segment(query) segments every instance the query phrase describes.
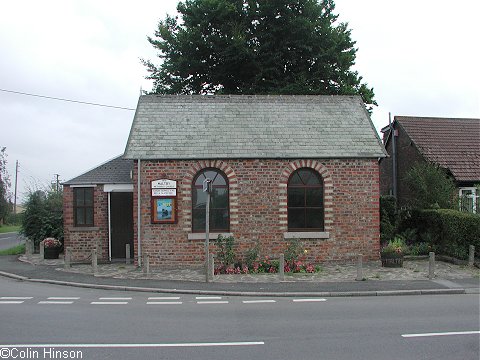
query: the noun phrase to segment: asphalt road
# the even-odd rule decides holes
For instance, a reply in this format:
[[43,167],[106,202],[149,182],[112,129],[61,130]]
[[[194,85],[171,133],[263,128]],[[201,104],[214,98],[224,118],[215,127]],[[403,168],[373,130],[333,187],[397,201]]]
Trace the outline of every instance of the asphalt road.
[[54,358],[113,359],[307,359],[479,359],[479,295],[454,295],[336,298],[321,299],[291,298],[198,297],[194,295],[155,294],[84,289],[43,284],[25,283],[0,277],[0,359],[23,358],[49,359]]
[[24,238],[20,235],[17,233],[3,233],[1,234],[0,235],[0,250],[8,249],[18,245],[24,242]]

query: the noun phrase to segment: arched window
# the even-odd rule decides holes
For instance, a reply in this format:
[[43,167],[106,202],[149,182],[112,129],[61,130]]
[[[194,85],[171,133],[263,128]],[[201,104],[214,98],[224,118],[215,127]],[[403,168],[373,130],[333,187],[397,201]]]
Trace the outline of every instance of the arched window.
[[309,168],[302,168],[295,171],[290,177],[288,183],[288,231],[324,231],[324,203],[323,180],[321,176],[315,171]]
[[212,189],[210,205],[210,232],[229,232],[229,201],[228,180],[224,173],[217,169],[209,168],[200,171],[194,179],[192,187],[192,232],[205,232],[206,204],[207,195],[203,190],[203,181],[208,178],[212,181]]

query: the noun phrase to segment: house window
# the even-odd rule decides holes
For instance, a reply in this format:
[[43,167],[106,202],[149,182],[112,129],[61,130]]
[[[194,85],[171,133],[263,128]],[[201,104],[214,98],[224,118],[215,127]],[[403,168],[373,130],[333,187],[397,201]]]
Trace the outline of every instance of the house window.
[[210,199],[210,211],[209,230],[212,232],[229,232],[229,199],[228,180],[224,173],[217,169],[210,168],[202,170],[198,173],[193,182],[192,191],[192,232],[205,232],[206,208],[206,203],[207,195],[203,190],[203,181],[208,178],[212,181],[212,191]]
[[302,168],[295,171],[290,177],[287,190],[288,198],[288,231],[324,231],[324,202],[323,179],[316,171],[308,168]]
[[480,194],[480,190],[475,187],[470,187],[466,188],[459,188],[459,194],[460,210],[465,212],[476,213],[480,213],[480,202],[479,198]]
[[94,190],[93,186],[88,188],[74,188],[74,220],[75,226],[79,227],[86,226],[94,226]]

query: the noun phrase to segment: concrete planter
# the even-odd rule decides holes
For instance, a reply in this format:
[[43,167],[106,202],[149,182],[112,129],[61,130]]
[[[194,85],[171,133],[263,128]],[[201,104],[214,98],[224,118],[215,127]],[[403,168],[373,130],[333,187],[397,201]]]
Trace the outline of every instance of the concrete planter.
[[58,259],[59,257],[60,249],[59,247],[56,247],[52,248],[45,248],[44,251],[44,259]]

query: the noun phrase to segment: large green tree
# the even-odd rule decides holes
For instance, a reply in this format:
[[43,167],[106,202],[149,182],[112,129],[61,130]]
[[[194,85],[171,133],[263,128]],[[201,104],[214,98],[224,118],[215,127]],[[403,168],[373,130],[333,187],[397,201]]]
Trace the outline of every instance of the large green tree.
[[335,5],[333,0],[274,0],[187,0],[177,5],[179,16],[175,17],[168,16],[160,21],[154,37],[148,37],[148,41],[158,50],[161,61],[159,66],[148,60],[143,60],[149,73],[148,79],[154,79],[153,93],[172,94],[205,94],[212,93],[235,94],[286,94],[347,95],[360,94],[366,104],[375,104],[373,91],[352,68],[354,64],[357,50],[346,23],[339,23],[334,12]]

